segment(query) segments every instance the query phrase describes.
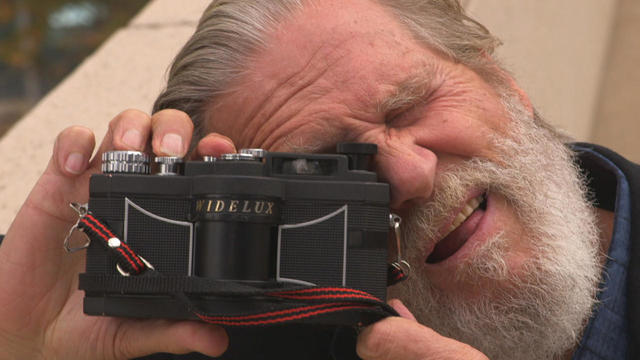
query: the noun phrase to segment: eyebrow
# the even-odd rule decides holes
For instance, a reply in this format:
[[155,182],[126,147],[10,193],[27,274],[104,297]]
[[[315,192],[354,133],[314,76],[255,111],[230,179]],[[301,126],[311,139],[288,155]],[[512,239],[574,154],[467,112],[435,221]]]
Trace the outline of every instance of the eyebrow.
[[[379,114],[394,114],[408,109],[426,101],[429,95],[435,90],[434,75],[432,71],[422,70],[414,73],[398,83],[391,92],[377,101],[377,110]],[[334,152],[327,148],[325,139],[339,138],[347,132],[346,129],[329,129],[323,128],[311,138],[303,138],[292,136],[290,134],[286,135],[284,140],[289,152],[303,153]]]
[[298,140],[294,140],[290,137],[288,135],[285,139],[285,143],[288,149],[288,152],[299,153],[318,153],[323,147],[317,143],[303,143]]
[[433,90],[434,75],[426,72],[425,70],[412,75],[399,83],[391,93],[378,101],[377,108],[378,112],[382,114],[392,114],[412,107],[425,101],[428,96]]
[[323,127],[314,132],[312,136],[302,137],[296,136],[291,134],[287,134],[284,139],[284,143],[288,149],[287,152],[304,153],[331,153],[335,152],[335,144],[330,139],[345,139],[346,129],[342,128],[335,128]]

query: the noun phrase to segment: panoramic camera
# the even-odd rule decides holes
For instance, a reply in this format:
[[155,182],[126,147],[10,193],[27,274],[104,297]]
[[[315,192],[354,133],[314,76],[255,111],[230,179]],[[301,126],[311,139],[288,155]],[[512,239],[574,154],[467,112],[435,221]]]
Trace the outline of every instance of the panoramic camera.
[[[113,232],[114,237],[104,241],[119,251],[122,243],[154,271],[132,277],[120,264],[116,252],[108,251],[97,242],[91,242],[87,249],[86,272],[80,276],[80,288],[85,291],[84,310],[86,314],[150,318],[194,319],[193,306],[205,313],[210,311],[234,313],[268,311],[284,299],[269,297],[268,293],[304,288],[349,288],[385,302],[388,275],[389,185],[378,181],[376,173],[369,171],[369,162],[376,153],[376,145],[363,143],[338,144],[337,154],[318,154],[269,152],[259,149],[245,149],[237,153],[205,158],[201,161],[186,161],[172,157],[156,157],[152,163],[145,153],[129,151],[113,151],[103,154],[102,173],[93,175],[90,181],[89,212]],[[188,299],[188,307],[175,298],[176,293]]]

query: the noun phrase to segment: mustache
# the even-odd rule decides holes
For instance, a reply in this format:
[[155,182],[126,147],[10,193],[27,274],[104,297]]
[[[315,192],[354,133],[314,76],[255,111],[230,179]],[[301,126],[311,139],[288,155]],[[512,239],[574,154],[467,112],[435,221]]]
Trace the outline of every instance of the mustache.
[[498,193],[508,199],[513,198],[516,193],[522,194],[521,186],[517,184],[521,176],[512,170],[505,168],[497,162],[485,159],[475,158],[445,168],[436,176],[434,191],[430,199],[425,203],[414,207],[403,219],[403,238],[407,241],[404,245],[408,248],[424,250],[431,248],[438,242],[443,235],[443,230],[466,202],[471,192]]
[[[513,353],[524,359],[553,358],[573,346],[594,303],[600,271],[597,255],[597,233],[593,212],[585,197],[586,187],[565,146],[544,129],[513,126],[513,138],[495,140],[498,157],[491,159],[473,158],[445,168],[436,176],[435,189],[429,201],[412,209],[403,219],[405,248],[415,274],[406,281],[390,289],[390,296],[401,298],[421,322],[443,335],[454,338],[478,348],[491,358],[513,358]],[[462,285],[452,290],[441,290],[430,282],[428,270],[423,265],[427,255],[425,251],[438,241],[438,233],[448,219],[464,202],[469,192],[480,189],[501,195],[524,230],[524,236],[507,231],[495,234],[455,271],[453,281]],[[509,265],[514,240],[526,247],[527,258],[516,266]]]

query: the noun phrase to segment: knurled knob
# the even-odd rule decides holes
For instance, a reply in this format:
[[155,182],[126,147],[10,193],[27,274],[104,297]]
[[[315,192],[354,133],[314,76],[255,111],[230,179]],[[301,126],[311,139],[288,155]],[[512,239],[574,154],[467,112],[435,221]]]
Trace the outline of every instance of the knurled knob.
[[238,152],[241,154],[247,154],[251,155],[255,158],[253,159],[259,160],[264,158],[267,152],[266,150],[258,148],[244,148],[246,149],[242,149]]
[[103,173],[135,174],[149,174],[149,156],[143,152],[135,151],[109,151],[102,154],[102,164],[101,168]]
[[154,161],[156,165],[155,174],[163,176],[166,175],[181,175],[183,167],[184,160],[180,157],[164,156],[155,157]]
[[254,155],[246,153],[228,153],[226,154],[222,154],[219,159],[219,160],[226,161],[249,161],[258,160]]

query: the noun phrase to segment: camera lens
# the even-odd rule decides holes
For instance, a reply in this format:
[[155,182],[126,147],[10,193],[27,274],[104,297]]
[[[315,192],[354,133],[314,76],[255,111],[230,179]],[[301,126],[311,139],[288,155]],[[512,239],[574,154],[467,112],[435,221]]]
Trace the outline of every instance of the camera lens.
[[275,278],[275,254],[277,227],[279,220],[279,204],[276,198],[265,198],[235,197],[225,196],[223,197],[209,197],[196,200],[194,211],[197,217],[196,230],[195,275],[220,280],[251,281],[267,281]]

